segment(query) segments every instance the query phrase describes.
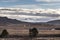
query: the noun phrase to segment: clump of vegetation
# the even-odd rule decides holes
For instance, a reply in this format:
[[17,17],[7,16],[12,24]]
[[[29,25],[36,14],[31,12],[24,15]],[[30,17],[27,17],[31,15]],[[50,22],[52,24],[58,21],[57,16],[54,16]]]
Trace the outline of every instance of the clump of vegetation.
[[7,37],[9,34],[6,29],[4,29],[1,34],[0,37]]
[[32,37],[36,37],[38,34],[38,30],[35,28],[31,28],[33,29],[29,29],[29,36]]

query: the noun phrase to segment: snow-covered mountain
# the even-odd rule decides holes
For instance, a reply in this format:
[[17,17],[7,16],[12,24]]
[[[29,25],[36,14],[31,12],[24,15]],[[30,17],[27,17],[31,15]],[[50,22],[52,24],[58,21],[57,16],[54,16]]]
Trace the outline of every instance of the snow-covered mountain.
[[60,19],[60,9],[30,9],[18,8],[0,8],[0,16],[8,17],[9,18],[16,19],[21,21],[30,22],[47,22],[47,21]]

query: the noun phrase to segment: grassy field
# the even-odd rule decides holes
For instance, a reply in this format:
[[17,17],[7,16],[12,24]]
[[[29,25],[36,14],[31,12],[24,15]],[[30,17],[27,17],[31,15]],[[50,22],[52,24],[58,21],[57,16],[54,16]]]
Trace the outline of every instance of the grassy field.
[[41,37],[31,38],[25,37],[23,38],[0,38],[0,40],[60,40],[60,37]]
[[[7,25],[7,26],[0,26],[0,34],[2,32],[3,29],[6,29],[10,35],[23,35],[23,37],[17,37],[17,38],[0,38],[0,40],[60,40],[60,37],[35,37],[36,38],[24,37],[24,35],[29,35],[29,28],[34,27],[37,28],[39,32],[39,34],[38,34],[40,36],[40,35],[43,35],[43,36],[47,34],[60,34],[60,30],[50,30],[50,29],[52,29],[52,28],[60,27],[60,26],[53,26],[53,25],[43,25],[41,24],[41,25],[39,24],[37,25],[37,24],[31,24],[30,26],[29,24],[11,24],[11,25]],[[43,29],[42,31],[41,29]],[[48,30],[49,29],[49,30]],[[44,34],[44,35],[43,35]]]

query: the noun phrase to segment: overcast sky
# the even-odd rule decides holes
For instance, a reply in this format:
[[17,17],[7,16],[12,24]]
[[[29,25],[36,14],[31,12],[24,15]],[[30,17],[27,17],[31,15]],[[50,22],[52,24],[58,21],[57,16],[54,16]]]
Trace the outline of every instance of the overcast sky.
[[49,8],[56,9],[60,8],[60,0],[0,0],[0,7],[15,7],[28,8],[46,8],[44,9]]

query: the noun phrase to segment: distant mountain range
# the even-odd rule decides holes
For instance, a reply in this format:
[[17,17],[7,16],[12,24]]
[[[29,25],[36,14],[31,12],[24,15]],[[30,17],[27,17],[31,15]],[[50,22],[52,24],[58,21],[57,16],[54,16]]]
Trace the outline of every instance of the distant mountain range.
[[54,20],[47,22],[48,24],[59,25],[60,25],[60,20]]
[[3,24],[18,24],[22,22],[15,19],[10,19],[6,17],[0,17],[0,25]]
[[[0,25],[3,24],[3,25],[6,24],[17,24],[24,23],[28,23],[30,22],[25,22],[14,19],[12,19],[5,17],[0,17]],[[35,24],[46,24],[44,23],[48,24],[59,25],[60,24],[60,20],[52,20],[54,21],[45,22],[45,23],[42,22],[40,23],[41,22],[37,23]],[[33,23],[32,22],[32,24],[33,24]]]

